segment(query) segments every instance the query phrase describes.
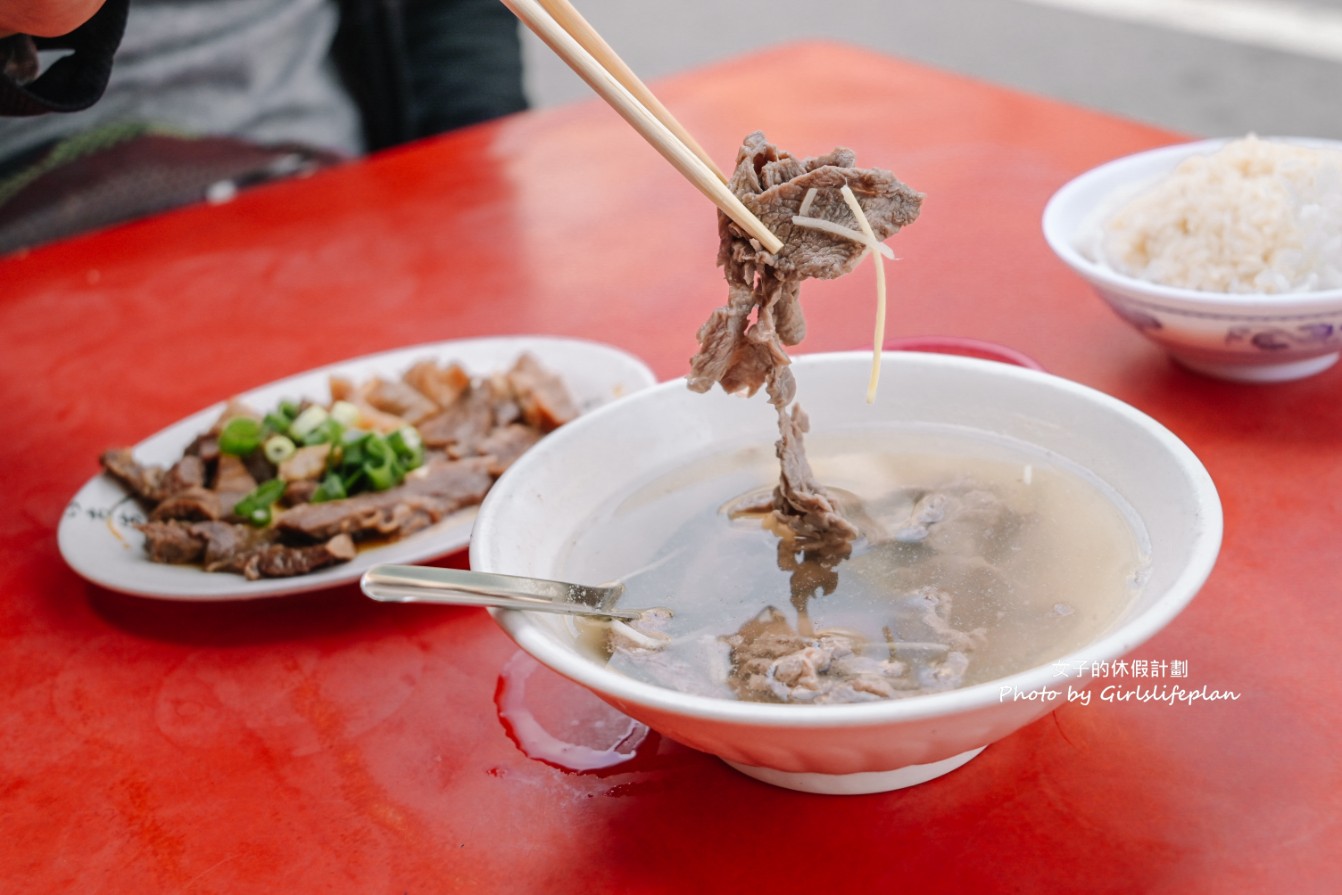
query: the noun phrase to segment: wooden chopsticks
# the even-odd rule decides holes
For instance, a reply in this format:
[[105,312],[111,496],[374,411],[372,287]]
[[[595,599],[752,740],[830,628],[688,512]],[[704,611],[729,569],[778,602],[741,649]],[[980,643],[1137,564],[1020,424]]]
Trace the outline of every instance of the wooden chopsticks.
[[726,178],[699,145],[567,0],[501,0],[507,7],[581,77],[695,187],[770,252],[778,252],[783,243],[726,187]]

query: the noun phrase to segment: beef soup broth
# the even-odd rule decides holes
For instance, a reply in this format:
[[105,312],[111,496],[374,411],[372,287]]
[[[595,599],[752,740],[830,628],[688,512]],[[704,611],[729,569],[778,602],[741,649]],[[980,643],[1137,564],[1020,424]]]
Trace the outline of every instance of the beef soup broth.
[[799,543],[768,507],[778,461],[768,448],[749,446],[713,454],[656,477],[582,528],[560,572],[571,580],[624,581],[623,605],[671,609],[635,624],[586,625],[582,634],[593,658],[633,677],[676,690],[725,698],[807,704],[897,698],[981,683],[1054,660],[1090,642],[1115,621],[1139,591],[1147,550],[1138,524],[1101,483],[1035,449],[957,430],[869,430],[813,436],[808,445],[814,471],[861,534],[841,550]]

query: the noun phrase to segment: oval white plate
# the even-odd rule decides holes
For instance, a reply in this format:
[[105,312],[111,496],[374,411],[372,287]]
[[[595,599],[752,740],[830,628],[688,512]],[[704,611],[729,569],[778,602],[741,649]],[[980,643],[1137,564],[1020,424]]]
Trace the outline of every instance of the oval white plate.
[[[467,547],[476,512],[472,506],[423,531],[384,546],[362,551],[350,562],[304,576],[251,581],[232,573],[208,573],[197,567],[153,563],[144,555],[142,535],[132,527],[144,518],[143,510],[120,483],[102,473],[85,484],[67,506],[57,532],[60,552],[72,569],[89,581],[123,593],[165,599],[193,601],[250,599],[309,591],[357,580],[373,563],[420,563]],[[540,336],[483,338],[419,345],[335,363],[271,383],[237,397],[258,409],[267,409],[287,398],[329,399],[328,377],[336,373],[360,383],[374,376],[397,377],[418,360],[457,361],[475,376],[507,369],[524,350],[532,353],[548,368],[561,376],[582,412],[654,384],[655,376],[642,361],[612,346],[580,340]],[[194,414],[136,445],[133,453],[142,463],[172,464],[198,434],[211,428],[225,405],[221,402]]]

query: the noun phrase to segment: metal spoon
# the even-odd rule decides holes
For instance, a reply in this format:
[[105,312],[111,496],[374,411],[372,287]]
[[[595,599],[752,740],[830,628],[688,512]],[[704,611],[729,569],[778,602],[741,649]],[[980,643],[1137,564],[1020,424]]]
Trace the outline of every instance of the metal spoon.
[[624,590],[624,585],[590,586],[549,580],[481,572],[408,565],[381,564],[371,567],[362,575],[361,588],[367,597],[384,602],[417,602],[456,605],[489,606],[631,620],[639,619],[645,611],[636,609],[615,609],[612,605]]

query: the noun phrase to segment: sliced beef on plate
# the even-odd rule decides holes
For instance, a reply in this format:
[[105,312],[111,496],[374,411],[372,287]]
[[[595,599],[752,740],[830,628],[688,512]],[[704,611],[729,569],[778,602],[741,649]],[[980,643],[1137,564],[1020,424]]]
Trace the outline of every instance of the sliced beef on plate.
[[100,458],[100,462],[105,470],[124,485],[138,498],[154,503],[163,499],[167,493],[165,486],[166,470],[161,466],[143,464],[137,461],[129,448],[115,448],[105,451]]
[[243,572],[248,578],[264,578],[287,577],[307,574],[313,571],[352,560],[356,554],[355,542],[347,535],[341,534],[330,538],[326,543],[304,546],[295,546],[284,544],[271,544],[255,552]]
[[416,425],[436,412],[440,408],[433,400],[405,381],[376,378],[366,385],[363,390],[363,396],[367,403],[378,410],[397,417],[412,425]]
[[172,564],[183,564],[201,562],[206,549],[206,540],[193,532],[189,523],[171,520],[146,522],[137,526],[145,538],[145,550],[152,562]]
[[403,377],[406,382],[432,401],[438,408],[444,408],[454,403],[473,384],[470,374],[458,364],[453,363],[443,367],[430,359],[414,364]]
[[156,505],[150,513],[150,519],[157,521],[175,519],[192,521],[215,520],[222,518],[226,514],[218,493],[202,487],[192,487],[166,497]]
[[205,461],[197,455],[185,455],[170,467],[164,477],[163,484],[165,492],[170,495],[180,493],[188,489],[205,487],[207,483],[207,469]]
[[461,394],[455,402],[422,422],[417,428],[425,447],[445,450],[451,455],[457,457],[471,456],[478,453],[477,446],[495,427],[494,401],[489,389],[483,384],[477,384]]
[[491,459],[487,469],[490,474],[496,476],[500,475],[527,450],[538,442],[542,436],[535,428],[515,423],[495,429],[478,444],[481,454]]
[[386,491],[361,494],[343,500],[295,506],[283,511],[275,521],[275,526],[285,540],[325,541],[339,534],[347,534],[356,539],[399,537],[410,534],[436,522],[456,510],[480,502],[494,479],[488,472],[489,458],[470,458],[465,460],[432,462],[408,476],[403,484]]
[[557,375],[545,369],[533,355],[524,352],[505,376],[508,385],[526,423],[544,434],[577,417],[578,410],[562,381]]
[[[328,445],[301,447],[276,468],[257,450],[242,458],[219,451],[218,436],[227,421],[238,416],[260,419],[252,409],[232,400],[211,429],[195,438],[172,468],[138,462],[129,449],[108,450],[101,459],[105,469],[146,505],[151,519],[141,527],[151,561],[170,563],[201,563],[207,571],[235,572],[251,578],[294,575],[353,558],[356,540],[393,539],[412,534],[465,507],[479,503],[495,478],[546,432],[576,415],[577,411],[562,382],[525,352],[509,370],[475,380],[457,363],[442,366],[428,360],[415,364],[402,380],[375,379],[361,386],[336,375],[329,380],[333,400],[349,400],[361,410],[360,424],[386,433],[416,423],[428,455],[424,466],[412,471],[397,488],[316,504],[310,502],[327,470]],[[277,474],[286,484],[272,526],[258,530],[232,514],[237,502]]]
[[213,490],[217,493],[221,506],[221,518],[231,514],[236,503],[255,490],[259,483],[253,472],[243,460],[233,454],[221,453],[218,458],[213,485]]
[[238,573],[250,579],[286,577],[305,574],[353,559],[356,549],[349,535],[337,535],[324,543],[303,545],[279,543],[273,530],[255,528],[245,524],[216,521],[195,522],[169,520],[148,522],[138,526],[146,540],[146,550],[154,562],[175,564],[200,563],[206,571]]

